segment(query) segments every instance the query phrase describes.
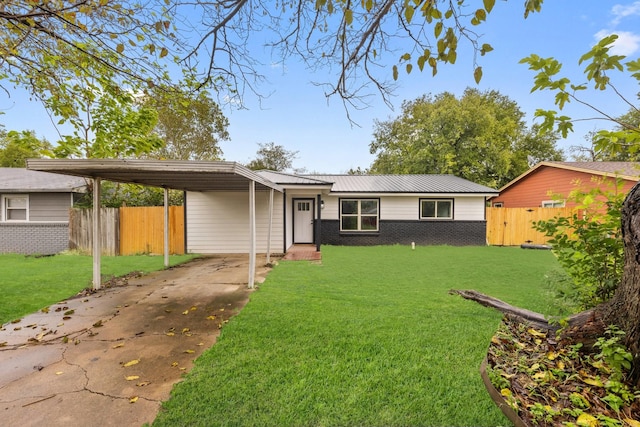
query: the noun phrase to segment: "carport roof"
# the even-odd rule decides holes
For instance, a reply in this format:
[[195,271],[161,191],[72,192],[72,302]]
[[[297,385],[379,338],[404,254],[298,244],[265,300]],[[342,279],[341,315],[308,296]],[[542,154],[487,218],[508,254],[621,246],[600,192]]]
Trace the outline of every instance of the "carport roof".
[[280,186],[266,179],[249,169],[235,162],[210,161],[142,160],[112,159],[28,159],[27,164],[28,169],[82,177],[96,178],[123,183],[131,183],[189,191],[244,191],[248,189],[248,183],[252,181],[256,182],[256,189],[272,189],[282,192],[283,190]]

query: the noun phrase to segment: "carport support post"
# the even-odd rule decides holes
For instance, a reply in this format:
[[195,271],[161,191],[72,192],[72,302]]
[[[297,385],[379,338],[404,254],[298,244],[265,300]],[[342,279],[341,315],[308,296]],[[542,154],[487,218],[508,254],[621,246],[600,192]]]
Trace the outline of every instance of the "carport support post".
[[167,187],[163,188],[164,192],[164,267],[167,268],[169,267],[169,191]]
[[269,221],[267,237],[266,263],[269,264],[270,262],[270,255],[271,239],[273,212],[274,189],[270,189],[269,198]]
[[101,207],[101,178],[97,177],[93,179],[93,218],[92,237],[93,245],[92,249],[93,255],[93,289],[96,290],[100,289],[101,285],[101,236],[100,232],[101,228],[101,217],[100,213]]
[[254,287],[255,276],[256,260],[256,238],[255,209],[255,181],[251,180],[249,186],[249,222],[250,242],[249,267],[248,288],[253,289]]

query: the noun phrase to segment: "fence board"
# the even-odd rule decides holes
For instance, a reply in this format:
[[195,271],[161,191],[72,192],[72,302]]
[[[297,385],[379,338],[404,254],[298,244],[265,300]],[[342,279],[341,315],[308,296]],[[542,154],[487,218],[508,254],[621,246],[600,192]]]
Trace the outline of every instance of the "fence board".
[[549,239],[543,233],[535,231],[532,226],[533,222],[544,220],[548,220],[560,216],[571,216],[573,208],[497,208],[491,207],[486,209],[487,229],[487,241],[489,245],[506,246],[518,246],[525,243],[534,244],[546,244]]
[[[70,208],[69,235],[69,249],[78,251],[82,253],[91,254],[93,238],[92,234],[93,220],[93,209],[80,209]],[[119,213],[117,208],[101,208],[101,254],[112,256],[119,254]]]
[[[164,207],[122,207],[120,211],[120,255],[130,255],[143,253],[156,254],[162,254],[164,250]],[[182,206],[169,206],[169,254],[184,254],[184,210]]]

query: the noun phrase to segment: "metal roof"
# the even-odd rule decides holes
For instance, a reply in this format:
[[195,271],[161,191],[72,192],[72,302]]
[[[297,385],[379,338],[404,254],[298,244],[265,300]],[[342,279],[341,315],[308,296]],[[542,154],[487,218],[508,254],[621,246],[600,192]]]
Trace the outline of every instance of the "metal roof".
[[333,183],[331,193],[458,193],[483,194],[498,194],[497,190],[467,180],[453,175],[437,174],[424,174],[420,175],[303,175],[307,178]]
[[285,185],[332,185],[332,182],[323,181],[309,177],[301,175],[290,174],[281,172],[266,170],[257,171],[258,174],[271,181],[278,184]]
[[28,169],[82,177],[99,178],[115,182],[130,183],[189,191],[243,191],[248,189],[248,183],[252,181],[256,182],[256,190],[272,189],[282,192],[283,190],[280,186],[266,179],[238,163],[232,162],[213,162],[197,161],[104,159],[31,159],[27,161]]
[[85,179],[73,176],[68,176],[19,168],[0,168],[0,192],[22,193],[49,192],[84,192],[87,183]]

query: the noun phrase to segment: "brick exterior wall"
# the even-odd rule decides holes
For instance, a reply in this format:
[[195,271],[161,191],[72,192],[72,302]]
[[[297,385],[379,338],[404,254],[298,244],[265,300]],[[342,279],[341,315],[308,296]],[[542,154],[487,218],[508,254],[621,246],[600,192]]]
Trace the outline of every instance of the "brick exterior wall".
[[414,242],[418,245],[441,245],[464,246],[470,245],[481,246],[486,245],[486,221],[397,221],[389,220],[380,222],[379,233],[340,233],[338,220],[321,220],[321,244],[333,245],[356,246],[383,245],[399,244],[408,245]]
[[69,227],[67,223],[0,223],[0,253],[40,254],[43,255],[53,254],[69,249]]

